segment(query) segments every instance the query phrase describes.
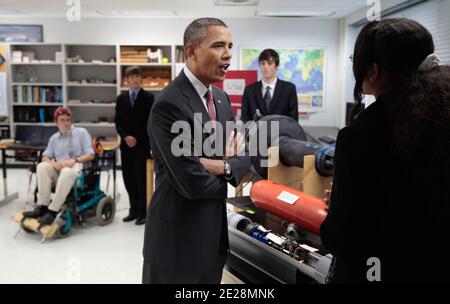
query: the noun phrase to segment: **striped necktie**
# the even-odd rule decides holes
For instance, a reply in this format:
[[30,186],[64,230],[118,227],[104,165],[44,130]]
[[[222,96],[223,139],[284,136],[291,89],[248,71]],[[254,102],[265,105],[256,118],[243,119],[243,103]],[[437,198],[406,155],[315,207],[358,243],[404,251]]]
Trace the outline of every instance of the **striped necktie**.
[[205,95],[205,96],[207,99],[207,110],[210,118],[212,122],[213,128],[217,127],[216,126],[216,119],[217,121],[216,115],[216,111],[215,107],[211,90],[208,89]]

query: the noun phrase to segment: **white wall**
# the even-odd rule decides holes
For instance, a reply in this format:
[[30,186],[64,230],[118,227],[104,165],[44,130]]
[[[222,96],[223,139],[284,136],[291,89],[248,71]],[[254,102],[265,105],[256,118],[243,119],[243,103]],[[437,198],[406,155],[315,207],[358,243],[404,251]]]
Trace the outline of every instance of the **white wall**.
[[[449,38],[445,36],[448,31],[448,23],[449,25],[448,13],[450,6],[450,0],[435,0],[425,2],[401,11],[393,15],[390,15],[385,18],[394,18],[401,17],[413,19],[421,23],[432,33],[438,55],[449,60],[450,56],[450,51]],[[362,9],[345,18],[345,44],[346,62],[345,67],[341,73],[345,80],[343,96],[344,102],[341,103],[339,113],[342,113],[340,121],[340,126],[344,126],[345,122],[345,102],[353,102],[353,90],[355,83],[352,70],[352,65],[348,58],[353,52],[355,41],[362,27],[357,28],[348,26],[351,24],[365,18],[367,9]],[[381,2],[381,9],[384,10],[404,2],[404,0],[386,0]],[[367,95],[363,101],[366,107],[375,101],[375,97]]]
[[[326,49],[325,107],[323,112],[312,114],[307,119],[303,119],[302,124],[309,126],[338,126],[340,118],[339,78],[341,74],[338,70],[339,62],[340,31],[339,20],[335,19],[326,20],[312,19],[302,20],[290,18],[286,19],[239,19],[223,19],[231,29],[235,46],[231,69],[238,69],[238,47],[249,46],[278,47],[298,46],[303,47],[321,47]],[[51,43],[127,44],[182,44],[182,36],[185,28],[192,19],[145,19],[105,18],[97,19],[85,18],[78,22],[69,22],[62,18],[2,18],[1,23],[28,24],[42,24],[44,28],[44,42]]]
[[259,19],[253,20],[233,19],[228,22],[232,30],[234,36],[234,40],[237,47],[235,51],[234,69],[238,66],[237,49],[244,46],[287,47],[291,46],[314,47],[321,47],[325,48],[325,61],[326,65],[325,70],[326,75],[325,82],[325,106],[324,111],[310,114],[308,118],[301,118],[301,124],[307,126],[330,126],[334,127],[338,125],[338,112],[340,100],[338,96],[339,80],[338,73],[339,38],[340,34],[339,29],[339,20],[307,20],[299,21],[292,19],[275,21],[271,21]]
[[[360,20],[367,17],[367,11],[368,11],[367,7],[366,7],[357,11],[346,17],[346,22],[347,24],[351,24]],[[404,2],[406,2],[406,0],[380,0],[380,7],[381,11],[383,11],[392,7],[400,4]]]
[[[349,25],[362,19],[367,18],[368,7],[365,7],[344,18],[344,27],[343,32],[345,30],[344,55],[341,59],[343,62],[343,69],[339,71],[343,80],[342,84],[343,88],[342,96],[342,101],[339,105],[337,112],[341,114],[339,118],[338,124],[339,128],[345,126],[345,122],[346,102],[354,102],[353,91],[355,83],[352,67],[353,67],[349,57],[353,54],[355,41],[362,27],[360,28],[350,27]],[[404,0],[381,0],[381,8],[382,11],[406,1]],[[373,96],[368,96],[364,101],[367,106],[374,101]]]

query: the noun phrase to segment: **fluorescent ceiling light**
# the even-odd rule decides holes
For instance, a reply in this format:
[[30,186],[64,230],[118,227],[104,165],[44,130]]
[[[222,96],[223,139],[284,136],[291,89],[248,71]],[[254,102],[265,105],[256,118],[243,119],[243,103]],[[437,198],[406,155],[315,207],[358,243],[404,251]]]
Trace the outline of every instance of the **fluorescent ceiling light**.
[[118,11],[112,10],[96,10],[97,13],[103,16],[121,16],[121,15]]
[[12,15],[16,16],[19,15],[26,15],[28,14],[24,12],[19,10],[9,9],[0,9],[0,15]]
[[257,10],[255,15],[257,16],[266,17],[329,17],[335,14],[335,12],[325,11],[289,11],[261,10]]
[[175,16],[178,14],[174,11],[139,11],[141,10],[133,11],[126,11],[106,10],[96,10],[97,13],[103,16],[108,17],[160,17]]
[[123,16],[131,16],[135,17],[140,16],[175,16],[177,15],[175,11],[171,10],[169,11],[125,11],[121,12]]
[[217,0],[214,2],[215,6],[255,6],[258,4],[259,0]]

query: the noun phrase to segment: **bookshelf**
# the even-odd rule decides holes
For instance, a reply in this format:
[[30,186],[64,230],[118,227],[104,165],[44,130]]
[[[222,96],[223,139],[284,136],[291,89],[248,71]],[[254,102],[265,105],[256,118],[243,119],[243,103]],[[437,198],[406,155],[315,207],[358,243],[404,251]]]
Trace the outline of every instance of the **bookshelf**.
[[71,110],[73,114],[73,122],[75,126],[79,126],[87,129],[92,137],[102,136],[109,137],[117,137],[114,122],[115,108],[114,108],[117,95],[117,49],[116,45],[97,45],[75,44],[68,44],[64,46],[65,48],[65,84],[67,92],[67,100],[66,104]]
[[116,96],[122,92],[128,90],[124,74],[126,68],[132,65],[140,66],[144,71],[143,88],[156,96],[172,80],[176,77],[176,73],[184,66],[183,47],[178,45],[142,44],[138,45],[120,44],[71,44],[43,43],[23,43],[21,44],[9,44],[9,50],[10,58],[8,66],[9,71],[8,98],[10,118],[7,123],[10,127],[13,139],[17,126],[54,126],[52,119],[54,110],[59,106],[66,106],[70,108],[73,114],[73,124],[87,129],[93,137],[100,136],[117,137],[114,121]]
[[120,91],[124,91],[128,89],[125,77],[125,71],[127,67],[134,65],[139,66],[143,71],[143,76],[142,85],[144,89],[151,92],[156,95],[168,85],[173,78],[173,45],[119,45],[119,67]]
[[54,110],[59,106],[63,105],[64,97],[63,60],[64,56],[62,44],[43,44],[45,43],[31,44],[26,43],[22,44],[10,44],[10,50],[9,73],[11,82],[10,87],[9,94],[11,133],[13,138],[17,127],[24,125],[34,126],[43,125],[51,123]]

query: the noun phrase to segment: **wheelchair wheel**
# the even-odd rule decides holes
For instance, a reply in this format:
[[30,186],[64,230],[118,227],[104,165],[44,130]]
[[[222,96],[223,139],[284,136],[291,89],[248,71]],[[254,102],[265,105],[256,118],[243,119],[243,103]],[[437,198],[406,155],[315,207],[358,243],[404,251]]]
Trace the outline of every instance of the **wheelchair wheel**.
[[66,221],[61,219],[58,221],[58,225],[60,225],[60,226],[56,232],[57,237],[60,238],[64,238],[68,237],[71,233],[72,229],[66,222]]
[[103,226],[108,224],[112,222],[114,218],[116,208],[114,200],[111,197],[107,196],[102,198],[99,202],[96,207],[96,218],[98,225]]

